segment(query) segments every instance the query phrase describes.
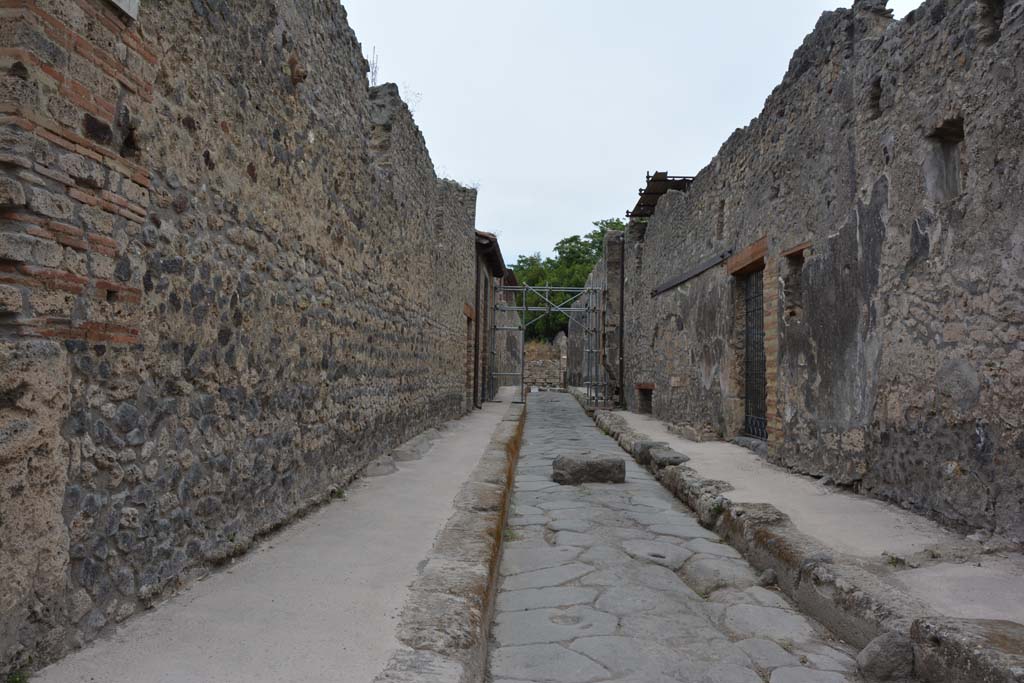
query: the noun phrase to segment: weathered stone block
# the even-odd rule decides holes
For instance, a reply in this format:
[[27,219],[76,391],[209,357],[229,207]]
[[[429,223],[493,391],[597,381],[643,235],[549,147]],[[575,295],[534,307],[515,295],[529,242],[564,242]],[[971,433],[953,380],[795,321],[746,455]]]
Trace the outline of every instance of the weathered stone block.
[[666,447],[656,447],[649,450],[650,464],[658,470],[665,467],[678,465],[690,461],[689,457],[670,448]]
[[15,287],[8,285],[0,285],[0,313],[20,313],[23,307],[23,295],[21,290]]
[[623,458],[619,457],[588,454],[558,456],[553,462],[553,472],[552,479],[556,482],[563,485],[577,485],[588,482],[599,483],[623,483],[625,479],[625,463]]
[[876,637],[865,646],[857,656],[857,664],[862,674],[871,679],[880,681],[901,680],[909,678],[913,672],[914,662],[913,645],[908,636],[895,632],[889,632]]
[[26,202],[26,197],[24,189],[20,183],[13,178],[5,176],[0,176],[0,206],[24,206]]
[[67,220],[71,218],[74,212],[75,203],[66,196],[47,191],[38,187],[32,187],[28,204],[33,210],[46,216],[60,220]]
[[647,440],[648,439],[639,439],[633,443],[633,453],[637,462],[642,465],[646,466],[650,462],[651,450],[655,448],[667,447],[667,443],[663,442]]
[[65,154],[59,159],[59,167],[72,178],[89,187],[98,189],[104,187],[106,171],[99,163],[78,154]]

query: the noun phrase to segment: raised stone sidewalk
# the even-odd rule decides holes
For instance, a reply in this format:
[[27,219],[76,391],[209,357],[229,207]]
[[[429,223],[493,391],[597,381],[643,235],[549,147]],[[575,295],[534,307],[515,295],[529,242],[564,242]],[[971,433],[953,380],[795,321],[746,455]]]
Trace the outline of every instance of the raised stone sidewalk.
[[872,652],[871,639],[900,638],[912,654],[914,674],[924,681],[939,683],[1019,683],[1024,680],[1024,560],[1018,540],[995,537],[981,532],[966,537],[942,528],[925,518],[884,502],[843,491],[826,483],[772,465],[749,450],[732,443],[688,441],[649,415],[604,410],[595,412],[595,422],[640,463],[648,468],[669,492],[692,508],[705,527],[714,529],[759,568],[774,571],[779,585],[798,605],[852,645],[866,648],[860,659]]
[[597,429],[569,394],[531,394],[503,558],[489,666],[493,683],[669,683],[838,683],[858,680],[853,649],[835,640],[819,625],[799,613],[781,593],[766,586],[738,553],[705,528],[652,477],[627,457],[626,483],[562,486],[551,481],[552,460],[559,455],[587,452],[623,456],[617,444]]

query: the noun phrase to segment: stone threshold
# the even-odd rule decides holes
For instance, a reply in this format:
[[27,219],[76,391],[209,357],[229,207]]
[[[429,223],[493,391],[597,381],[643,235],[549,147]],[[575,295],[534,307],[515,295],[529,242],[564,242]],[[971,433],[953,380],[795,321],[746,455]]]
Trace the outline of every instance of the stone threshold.
[[375,683],[483,683],[486,673],[487,650],[497,591],[499,565],[526,410],[525,404],[511,404],[494,433],[482,458],[455,498],[455,512],[438,535],[430,552],[422,563],[400,615],[398,639],[405,647],[392,655],[384,671],[375,679]]
[[[598,427],[617,441],[640,465],[649,469],[663,486],[694,511],[703,526],[719,534],[759,570],[773,572],[779,587],[805,612],[826,626],[839,638],[861,649],[878,636],[895,632],[909,637],[913,645],[916,677],[928,683],[1024,683],[1024,627],[1011,621],[958,619],[937,615],[920,601],[799,530],[786,515],[771,504],[733,502],[727,495],[732,487],[728,482],[706,479],[683,461],[675,465],[669,448],[655,448],[662,453],[652,456],[652,447],[665,446],[632,429],[623,418],[605,410],[588,410]],[[574,390],[573,395],[585,406],[584,397]]]

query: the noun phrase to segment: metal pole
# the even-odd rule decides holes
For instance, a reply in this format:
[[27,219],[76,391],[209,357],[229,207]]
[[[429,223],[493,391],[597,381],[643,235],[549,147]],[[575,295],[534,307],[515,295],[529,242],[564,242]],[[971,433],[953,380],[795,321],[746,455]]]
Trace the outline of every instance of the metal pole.
[[490,344],[488,348],[490,349],[490,400],[494,400],[498,395],[498,385],[495,376],[498,370],[498,288],[497,286],[490,291],[490,296],[494,310],[490,311]]
[[587,297],[588,304],[587,317],[587,366],[588,388],[588,403],[593,407],[596,402],[596,388],[594,383],[593,360],[593,291],[589,289]]
[[607,407],[609,396],[609,375],[607,371],[606,358],[607,353],[605,333],[606,331],[606,317],[608,294],[608,289],[602,290],[601,301],[601,306],[599,312],[599,343],[600,353],[598,359],[603,380],[602,407]]
[[587,312],[584,313],[583,358],[583,382],[587,387],[587,404],[590,405],[590,291],[588,290],[586,295],[587,303]]
[[618,386],[620,408],[626,409],[626,403],[625,395],[624,324],[625,302],[624,291],[625,269],[626,264],[625,259],[625,231],[620,236],[620,267],[619,290],[619,305],[618,354],[618,363],[619,367]]
[[524,286],[523,293],[523,309],[521,313],[520,346],[520,374],[521,396],[521,402],[525,404],[526,400],[525,373],[525,340],[526,322],[527,311],[525,310],[527,306],[527,290],[528,286]]

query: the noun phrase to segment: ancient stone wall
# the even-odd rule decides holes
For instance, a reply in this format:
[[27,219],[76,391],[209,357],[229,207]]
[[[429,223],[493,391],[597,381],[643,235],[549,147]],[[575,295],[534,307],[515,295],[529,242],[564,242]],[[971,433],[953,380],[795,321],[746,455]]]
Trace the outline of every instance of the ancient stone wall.
[[[626,395],[631,409],[650,397],[656,417],[688,427],[691,433],[727,439],[742,433],[744,423],[744,277],[763,281],[769,457],[800,472],[824,476],[964,528],[983,527],[1024,539],[1024,348],[1020,332],[1024,319],[1024,118],[1024,0],[930,0],[902,21],[894,21],[879,0],[861,0],[853,9],[825,13],[792,59],[788,73],[750,125],[734,133],[687,192],[668,192],[649,223],[636,223],[626,232]],[[730,260],[657,297],[651,289],[727,248],[736,252]],[[636,390],[653,385],[653,397]]]
[[475,308],[474,191],[436,177],[424,140],[393,85],[368,88],[366,62],[339,3],[328,0],[145,2],[135,23],[102,0],[16,0],[0,4],[0,471],[0,671],[51,660],[249,547],[254,539],[342,488],[369,460],[430,426],[463,413],[473,402],[465,390],[467,307]]
[[565,361],[560,344],[534,341],[527,343],[525,357],[524,382],[528,389],[534,387],[551,389],[563,387],[563,376],[565,368]]

